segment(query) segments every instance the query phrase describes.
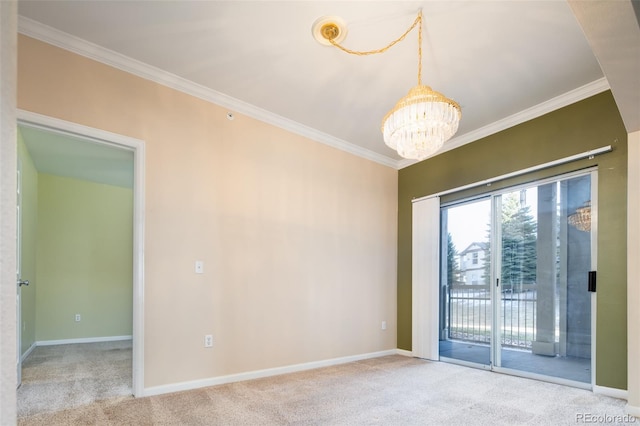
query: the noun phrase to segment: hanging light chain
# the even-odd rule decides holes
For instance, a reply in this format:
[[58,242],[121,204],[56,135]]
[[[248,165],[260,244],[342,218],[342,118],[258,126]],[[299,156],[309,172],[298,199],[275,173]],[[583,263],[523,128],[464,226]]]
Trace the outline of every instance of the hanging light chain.
[[346,48],[338,43],[332,38],[327,39],[332,45],[349,54],[360,56],[370,55],[383,53],[385,52],[396,44],[405,39],[408,34],[418,25],[419,26],[418,49],[419,58],[418,71],[418,85],[421,85],[422,63],[422,11],[420,10],[412,25],[397,39],[393,41],[383,48],[366,51],[357,51]]
[[416,20],[419,21],[418,48],[418,77],[417,75],[418,86],[422,86],[422,23],[423,25],[422,18],[422,10],[420,10],[418,16]]

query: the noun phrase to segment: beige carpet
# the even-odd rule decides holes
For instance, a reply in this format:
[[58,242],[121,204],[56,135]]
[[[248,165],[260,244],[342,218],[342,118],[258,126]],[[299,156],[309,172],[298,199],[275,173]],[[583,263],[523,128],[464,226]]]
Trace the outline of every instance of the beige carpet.
[[111,398],[84,406],[58,412],[28,416],[19,419],[19,425],[332,425],[573,425],[585,423],[632,424],[640,423],[624,415],[625,401],[594,394],[588,391],[438,362],[431,362],[400,356],[390,356],[303,372],[146,398]]
[[17,412],[19,417],[82,406],[98,401],[120,396],[130,396],[132,392],[131,380],[132,341],[122,341],[61,345],[36,347],[23,363],[22,383],[17,392]]

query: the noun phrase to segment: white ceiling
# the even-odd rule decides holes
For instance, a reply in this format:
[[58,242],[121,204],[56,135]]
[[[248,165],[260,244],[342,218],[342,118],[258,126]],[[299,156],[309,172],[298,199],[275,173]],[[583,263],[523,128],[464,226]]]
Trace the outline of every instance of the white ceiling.
[[[562,1],[225,1],[19,1],[20,31],[71,49],[157,81],[164,81],[241,113],[245,113],[396,168],[408,164],[383,144],[379,121],[417,81],[417,32],[412,32],[407,39],[381,55],[363,57],[350,55],[329,46],[322,46],[311,37],[313,21],[325,15],[339,16],[347,23],[348,35],[342,44],[354,50],[379,49],[404,32],[421,8],[424,16],[423,82],[457,101],[464,111],[458,133],[443,149],[447,150],[610,88],[609,84],[569,3]],[[615,28],[615,21],[603,26]]]
[[133,151],[125,149],[112,147],[105,144],[78,137],[65,133],[61,133],[42,128],[21,124],[19,130],[36,169],[39,173],[50,174],[129,188],[133,187],[134,175],[134,165]]

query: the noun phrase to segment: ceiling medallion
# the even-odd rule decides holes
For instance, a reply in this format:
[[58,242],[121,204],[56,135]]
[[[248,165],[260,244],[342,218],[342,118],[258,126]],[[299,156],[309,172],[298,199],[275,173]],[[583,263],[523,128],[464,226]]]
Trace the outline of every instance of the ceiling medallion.
[[318,42],[324,45],[330,46],[332,41],[338,43],[344,40],[347,34],[347,29],[345,23],[341,18],[333,16],[324,16],[315,21],[312,27],[312,35]]

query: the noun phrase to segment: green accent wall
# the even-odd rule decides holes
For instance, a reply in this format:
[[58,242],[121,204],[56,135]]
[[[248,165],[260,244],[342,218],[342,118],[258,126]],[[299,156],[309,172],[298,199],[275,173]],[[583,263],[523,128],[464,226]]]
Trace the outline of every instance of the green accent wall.
[[37,225],[38,209],[38,174],[30,154],[23,140],[22,135],[18,129],[18,142],[17,146],[21,180],[21,203],[20,207],[21,233],[20,252],[21,262],[21,278],[30,281],[29,286],[21,286],[21,335],[21,355],[25,353],[36,341],[36,293],[37,289],[36,266]]
[[412,199],[421,197],[513,172],[609,145],[613,146],[613,152],[532,173],[502,182],[443,197],[442,201],[447,202],[498,189],[598,165],[598,273],[596,347],[596,385],[621,389],[627,388],[626,295],[626,246],[627,134],[611,92],[607,91],[579,102],[400,170],[398,187],[398,348],[411,351],[412,303],[411,295],[412,255]]
[[[38,183],[37,295],[36,336],[37,341],[132,335],[132,294],[133,268],[132,264],[133,194],[132,189],[45,174],[39,174]],[[81,322],[75,322],[75,314],[81,314]]]

